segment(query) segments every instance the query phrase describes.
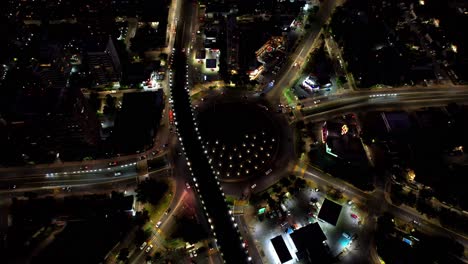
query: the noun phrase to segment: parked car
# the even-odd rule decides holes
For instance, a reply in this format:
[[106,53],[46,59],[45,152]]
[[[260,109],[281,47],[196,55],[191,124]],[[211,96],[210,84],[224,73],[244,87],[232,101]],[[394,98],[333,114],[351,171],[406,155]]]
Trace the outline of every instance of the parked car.
[[147,243],[146,240],[145,243],[144,241],[140,247],[140,250],[142,250],[146,247]]
[[147,253],[148,253],[152,250],[153,246],[152,244],[149,244],[145,251]]

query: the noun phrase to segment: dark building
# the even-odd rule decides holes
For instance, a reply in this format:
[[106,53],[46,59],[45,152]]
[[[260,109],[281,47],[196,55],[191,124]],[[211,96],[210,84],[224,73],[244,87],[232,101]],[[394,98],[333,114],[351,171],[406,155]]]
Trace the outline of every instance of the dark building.
[[328,263],[330,259],[330,255],[328,253],[324,243],[327,239],[320,226],[317,222],[303,227],[293,232],[290,236],[294,243],[297,250],[296,255],[299,260],[303,261],[307,261],[307,263]]
[[218,60],[214,59],[207,59],[206,62],[206,68],[211,69],[215,68],[217,67],[216,62]]
[[142,151],[152,146],[158,128],[164,106],[164,95],[162,89],[154,92],[147,92],[125,93],[123,98],[121,111],[118,114],[115,124],[115,146],[118,153],[133,153],[137,151]]
[[292,259],[292,257],[281,235],[280,235],[272,239],[271,238],[271,243],[272,243],[274,248],[282,264]]
[[334,226],[336,226],[336,224],[342,209],[342,206],[334,202],[327,199],[325,199],[323,204],[318,215],[318,218]]

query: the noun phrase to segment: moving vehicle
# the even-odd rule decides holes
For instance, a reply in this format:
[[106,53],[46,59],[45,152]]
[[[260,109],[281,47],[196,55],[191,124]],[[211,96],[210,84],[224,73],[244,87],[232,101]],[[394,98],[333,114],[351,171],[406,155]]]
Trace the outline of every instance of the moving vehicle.
[[156,228],[159,228],[161,226],[162,222],[163,221],[158,221],[156,225]]

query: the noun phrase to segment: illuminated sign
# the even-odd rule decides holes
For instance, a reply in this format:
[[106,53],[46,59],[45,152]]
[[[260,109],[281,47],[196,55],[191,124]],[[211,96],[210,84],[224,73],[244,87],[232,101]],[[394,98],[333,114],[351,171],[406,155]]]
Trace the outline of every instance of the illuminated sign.
[[341,135],[344,135],[348,133],[349,129],[346,124],[344,124],[341,129]]

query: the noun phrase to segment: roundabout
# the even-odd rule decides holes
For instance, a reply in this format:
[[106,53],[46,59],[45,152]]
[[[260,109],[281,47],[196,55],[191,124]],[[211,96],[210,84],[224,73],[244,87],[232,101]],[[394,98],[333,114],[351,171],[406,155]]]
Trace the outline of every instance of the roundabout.
[[240,182],[264,175],[268,175],[271,171],[277,157],[280,144],[282,139],[279,131],[277,120],[268,112],[269,108],[263,103],[257,102],[207,102],[202,106],[198,108],[198,118],[206,154],[209,156],[211,164],[215,173],[221,181],[228,182]]

